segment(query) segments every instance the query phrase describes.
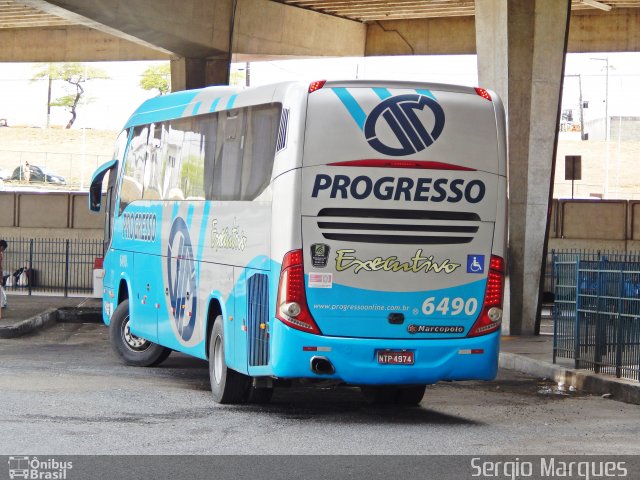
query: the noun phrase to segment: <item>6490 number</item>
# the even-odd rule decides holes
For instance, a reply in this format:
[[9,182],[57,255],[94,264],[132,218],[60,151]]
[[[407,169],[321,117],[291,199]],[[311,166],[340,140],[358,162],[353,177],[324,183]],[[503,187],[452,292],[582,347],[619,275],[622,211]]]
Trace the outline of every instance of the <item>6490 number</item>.
[[476,298],[465,299],[460,297],[451,298],[445,297],[437,301],[436,297],[429,297],[422,303],[422,313],[425,315],[432,315],[437,312],[444,316],[456,316],[463,313],[468,316],[471,316],[475,314],[478,308],[478,302]]

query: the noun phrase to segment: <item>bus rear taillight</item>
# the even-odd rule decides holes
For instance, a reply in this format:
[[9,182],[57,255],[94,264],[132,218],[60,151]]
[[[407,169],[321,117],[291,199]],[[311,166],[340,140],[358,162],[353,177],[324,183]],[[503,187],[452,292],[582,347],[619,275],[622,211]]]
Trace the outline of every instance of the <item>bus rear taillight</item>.
[[504,261],[501,257],[492,255],[491,258],[482,312],[470,330],[468,337],[473,337],[488,334],[500,329],[503,313],[502,309],[503,305],[504,281],[505,274]]
[[492,101],[492,98],[488,91],[486,89],[478,87],[476,87],[475,90],[477,94],[478,95],[487,100]]
[[309,311],[306,299],[304,271],[303,266],[303,254],[302,250],[294,250],[285,254],[282,265],[277,298],[276,317],[284,323],[296,329],[316,334],[321,333]]
[[308,89],[308,93],[312,93],[322,88],[326,82],[326,80],[321,80],[319,81],[315,81],[310,84]]

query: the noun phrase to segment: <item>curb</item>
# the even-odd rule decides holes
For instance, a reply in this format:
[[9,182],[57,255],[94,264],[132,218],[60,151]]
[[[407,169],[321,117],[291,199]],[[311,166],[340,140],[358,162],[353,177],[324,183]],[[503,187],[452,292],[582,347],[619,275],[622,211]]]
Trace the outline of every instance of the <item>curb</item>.
[[634,382],[589,372],[570,369],[524,356],[506,352],[501,352],[499,358],[499,367],[514,370],[527,374],[539,377],[552,379],[556,382],[575,387],[577,390],[599,395],[610,394],[613,399],[628,403],[640,405],[640,382]]
[[50,308],[41,313],[13,325],[0,327],[0,338],[13,338],[25,335],[38,328],[43,328],[57,322],[59,316],[58,309],[54,308]]
[[0,326],[0,338],[4,339],[13,338],[25,335],[37,329],[46,327],[56,323],[102,323],[102,313],[100,308],[90,308],[62,307],[60,308],[50,308],[41,313],[12,325],[4,326]]
[[58,315],[57,322],[62,323],[102,323],[103,320],[102,315],[102,308],[82,307],[62,307],[58,309]]

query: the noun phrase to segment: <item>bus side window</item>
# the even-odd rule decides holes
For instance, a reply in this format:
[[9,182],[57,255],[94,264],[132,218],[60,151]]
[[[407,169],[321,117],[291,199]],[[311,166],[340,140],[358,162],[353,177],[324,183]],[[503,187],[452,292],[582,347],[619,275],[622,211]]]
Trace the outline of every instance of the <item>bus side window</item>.
[[204,177],[204,161],[203,144],[204,140],[203,136],[199,131],[199,122],[195,119],[191,119],[187,128],[184,133],[181,167],[181,187],[186,197],[191,199],[205,196],[203,187]]
[[163,147],[163,140],[165,129],[163,125],[159,123],[151,126],[153,133],[149,136],[148,153],[145,166],[143,192],[142,198],[146,200],[162,200],[162,195],[161,178],[163,162],[163,157],[162,153]]
[[202,142],[201,146],[202,156],[204,160],[204,195],[207,200],[215,199],[213,194],[215,179],[214,180],[215,168],[216,150],[218,143],[218,121],[219,115],[216,113],[202,120],[198,125],[198,129],[202,136]]
[[281,105],[264,105],[252,107],[250,111],[246,135],[243,162],[241,200],[253,200],[270,184],[281,112]]
[[[214,197],[219,200],[236,200],[240,199],[243,148],[245,128],[245,109],[227,111],[225,115],[221,115],[220,122],[222,128],[218,130],[220,147],[215,160],[214,179]],[[220,140],[220,133],[222,133],[222,137]]]
[[163,153],[163,160],[162,186],[163,198],[168,200],[203,199],[204,195],[205,168],[204,161],[204,147],[206,140],[205,136],[200,132],[201,123],[210,123],[216,116],[208,116],[203,119],[189,118],[172,121],[169,125],[168,134],[163,135],[162,147]]
[[144,171],[147,152],[147,145],[149,130],[149,126],[143,126],[135,128],[126,157],[120,191],[120,196],[119,215],[131,203],[142,198],[142,192],[144,177]]
[[171,122],[168,127],[168,132],[163,142],[164,159],[163,164],[162,186],[163,198],[169,200],[179,200],[184,199],[184,195],[180,187],[180,175],[183,143],[184,141],[184,120],[176,120]]

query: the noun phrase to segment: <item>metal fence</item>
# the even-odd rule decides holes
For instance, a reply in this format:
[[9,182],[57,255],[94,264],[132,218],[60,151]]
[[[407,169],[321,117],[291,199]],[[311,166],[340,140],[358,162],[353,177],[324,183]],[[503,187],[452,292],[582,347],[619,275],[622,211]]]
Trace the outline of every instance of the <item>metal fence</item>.
[[93,288],[93,271],[95,258],[102,256],[103,242],[99,240],[39,239],[6,238],[8,245],[3,264],[5,288],[8,292],[23,292],[28,294],[52,292],[61,293],[65,296],[90,292]]
[[553,363],[559,358],[575,359],[575,368],[591,369],[596,373],[612,374],[619,378],[626,378],[640,381],[640,254],[633,253],[570,251],[552,253],[555,301],[553,309],[554,331]]
[[110,155],[71,153],[38,152],[26,151],[17,151],[0,149],[0,173],[5,179],[5,186],[27,186],[26,182],[17,179],[13,180],[10,178],[17,168],[27,162],[35,166],[43,167],[57,175],[65,177],[66,185],[62,187],[56,184],[46,183],[33,183],[27,184],[31,187],[45,186],[49,187],[53,186],[63,189],[87,189],[93,172],[101,164],[111,159]]

